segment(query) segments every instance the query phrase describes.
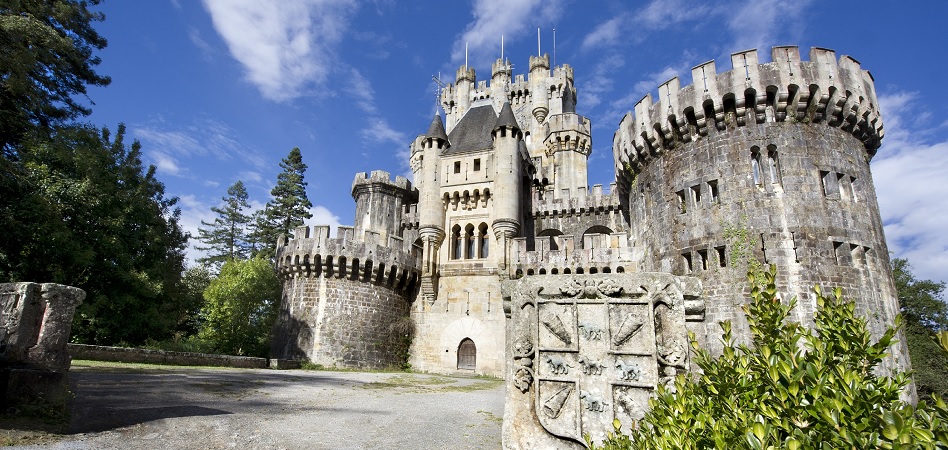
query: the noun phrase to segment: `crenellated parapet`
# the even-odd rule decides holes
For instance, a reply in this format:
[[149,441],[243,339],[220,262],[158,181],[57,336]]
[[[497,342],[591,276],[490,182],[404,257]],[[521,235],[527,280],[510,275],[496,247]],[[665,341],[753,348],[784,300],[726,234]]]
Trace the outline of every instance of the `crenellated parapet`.
[[366,232],[361,239],[356,239],[352,227],[337,227],[337,237],[329,238],[329,226],[316,226],[312,228],[304,226],[296,229],[294,238],[286,239],[281,237],[277,243],[276,269],[280,277],[286,280],[302,277],[331,277],[385,286],[397,291],[409,292],[417,286],[421,265],[421,250],[413,248],[404,252],[405,244],[400,237],[390,236],[386,239],[375,233]]
[[513,240],[513,268],[523,275],[617,273],[634,270],[637,259],[637,250],[630,242],[626,232],[607,234],[592,234],[584,235],[581,241],[577,241],[574,236],[566,234],[557,236],[543,236],[534,238],[534,250],[529,250],[527,238],[518,238]]
[[615,183],[610,183],[609,190],[604,191],[602,185],[594,185],[588,193],[585,188],[578,189],[573,196],[565,195],[555,198],[551,195],[541,196],[536,193],[533,202],[533,217],[550,216],[563,216],[589,214],[599,212],[606,212],[617,211],[620,207],[620,195]]
[[352,187],[353,197],[358,190],[367,189],[383,189],[388,186],[393,191],[409,191],[412,189],[411,182],[405,177],[398,175],[392,180],[390,173],[383,170],[375,170],[370,173],[362,172],[355,175]]
[[810,50],[809,61],[801,61],[798,46],[773,47],[771,54],[772,63],[759,63],[756,49],[731,54],[732,70],[718,73],[713,60],[692,68],[692,85],[681,87],[678,76],[659,86],[657,100],[648,94],[623,118],[615,135],[613,149],[616,168],[629,182],[644,162],[669,150],[675,149],[678,144],[700,140],[713,133],[753,124],[778,122],[822,125],[839,128],[850,133],[862,142],[870,159],[874,155],[884,134],[873,78],[855,59],[844,55],[837,61],[835,51],[815,47]]
[[589,119],[574,113],[550,115],[544,125],[546,153],[548,157],[559,151],[574,151],[588,156],[591,152],[591,124]]

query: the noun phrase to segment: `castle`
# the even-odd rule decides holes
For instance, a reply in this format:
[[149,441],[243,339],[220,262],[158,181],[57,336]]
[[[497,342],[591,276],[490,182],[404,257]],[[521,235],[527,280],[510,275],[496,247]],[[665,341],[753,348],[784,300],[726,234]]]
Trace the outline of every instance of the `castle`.
[[[551,68],[548,55],[530,57],[528,75],[514,75],[504,59],[494,62],[490,81],[477,81],[474,69],[463,65],[439,97],[445,119],[436,114],[426,132],[411,143],[410,165],[415,182],[380,171],[356,175],[351,189],[356,205],[354,227],[341,227],[332,239],[328,227],[301,228],[278,243],[277,269],[283,281],[283,297],[271,353],[277,359],[306,359],[325,366],[379,368],[410,363],[414,370],[504,375],[509,355],[502,281],[570,275],[576,279],[622,273],[656,273],[658,277],[674,276],[684,295],[682,324],[712,351],[720,351],[718,321],[732,320],[738,338],[747,339],[746,322],[739,306],[747,300],[746,272],[757,264],[777,264],[779,291],[799,297],[794,319],[810,324],[816,307],[813,285],[841,286],[877,335],[892,324],[899,308],[869,164],[884,134],[873,79],[855,59],[815,47],[804,62],[797,47],[773,47],[770,62],[759,62],[756,49],[731,55],[732,70],[718,72],[714,60],[692,68],[692,85],[683,86],[677,76],[658,87],[658,98],[646,94],[620,122],[612,143],[617,182],[608,188],[587,185],[587,162],[592,148],[590,119],[578,114],[573,70],[568,64]],[[889,367],[908,368],[905,346],[898,343]]]

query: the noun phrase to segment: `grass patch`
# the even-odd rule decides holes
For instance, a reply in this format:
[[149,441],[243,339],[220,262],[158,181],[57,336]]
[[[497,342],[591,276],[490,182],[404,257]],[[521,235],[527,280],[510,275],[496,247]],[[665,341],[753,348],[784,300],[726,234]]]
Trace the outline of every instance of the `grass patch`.
[[441,376],[422,376],[406,374],[390,377],[385,380],[366,383],[360,387],[367,389],[399,389],[414,392],[471,392],[495,388],[502,384],[502,380],[496,378],[487,380],[463,383],[467,378],[453,378]]
[[190,369],[204,369],[227,370],[233,370],[237,371],[246,369],[229,367],[213,366],[190,366],[143,363],[131,363],[108,361],[73,360],[69,370],[78,372],[90,370],[97,372],[118,373],[142,373],[152,371],[178,371]]

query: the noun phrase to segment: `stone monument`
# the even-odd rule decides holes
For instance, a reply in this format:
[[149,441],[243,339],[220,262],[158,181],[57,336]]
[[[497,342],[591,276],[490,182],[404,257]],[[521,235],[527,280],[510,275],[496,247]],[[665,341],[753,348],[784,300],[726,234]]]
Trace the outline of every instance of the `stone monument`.
[[704,306],[700,299],[701,285],[698,279],[661,273],[624,273],[530,277],[503,282],[504,306],[507,317],[507,381],[503,433],[505,448],[585,448],[584,436],[588,435],[594,442],[601,442],[607,432],[613,431],[613,421],[617,419],[627,433],[647,412],[649,398],[658,384],[671,382],[678,373],[688,369],[687,315],[701,316]]

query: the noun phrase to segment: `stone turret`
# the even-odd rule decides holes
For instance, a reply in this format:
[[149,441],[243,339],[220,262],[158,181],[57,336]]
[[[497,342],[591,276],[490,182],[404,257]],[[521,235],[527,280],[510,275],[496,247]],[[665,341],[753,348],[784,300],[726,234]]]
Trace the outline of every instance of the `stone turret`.
[[372,171],[371,175],[364,173],[356,174],[352,187],[352,195],[356,203],[354,230],[356,238],[363,239],[366,234],[377,234],[383,242],[390,236],[400,236],[402,221],[402,216],[406,209],[407,205],[411,204],[417,195],[413,190],[410,183],[405,177],[397,176],[393,182],[388,172],[382,171]]
[[[756,261],[779,266],[778,290],[799,297],[794,320],[811,324],[816,307],[811,290],[814,285],[843,287],[845,297],[856,300],[857,312],[868,317],[870,328],[877,337],[892,323],[899,309],[869,163],[884,133],[872,76],[853,59],[823,48],[812,48],[809,61],[801,61],[798,47],[774,47],[769,64],[759,62],[756,49],[732,54],[732,70],[718,73],[713,60],[692,68],[692,84],[682,88],[677,77],[659,86],[657,102],[647,94],[622,121],[614,139],[614,153],[619,189],[629,198],[631,239],[643,247],[644,258],[639,269],[698,275],[702,279],[709,296],[706,346],[718,350],[716,322],[723,320],[744,321],[742,312],[732,304],[734,298],[745,298],[743,275]],[[888,368],[908,369],[909,363],[902,342],[886,364]]]
[[521,158],[519,151],[523,136],[514,116],[509,103],[505,103],[498,118],[492,134],[496,165],[494,203],[494,219],[491,226],[494,232],[496,240],[501,244],[502,254],[497,255],[498,266],[502,269],[507,267],[509,256],[510,240],[519,235],[521,224]]
[[530,63],[529,82],[533,100],[531,109],[531,113],[538,123],[542,124],[545,120],[550,110],[548,100],[546,94],[546,81],[550,73],[550,68],[549,55],[545,54],[541,56],[530,56]]
[[437,278],[438,251],[445,237],[444,223],[445,219],[445,214],[440,194],[439,172],[440,164],[440,155],[450,144],[440,115],[436,114],[433,119],[425,136],[419,141],[421,148],[421,154],[419,159],[421,176],[419,183],[419,234],[423,247],[422,294],[428,302],[433,302],[436,296]]

